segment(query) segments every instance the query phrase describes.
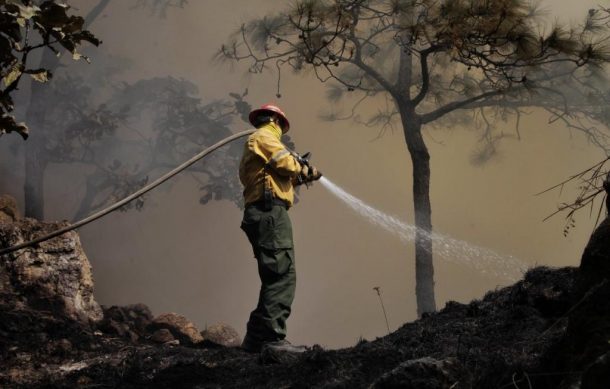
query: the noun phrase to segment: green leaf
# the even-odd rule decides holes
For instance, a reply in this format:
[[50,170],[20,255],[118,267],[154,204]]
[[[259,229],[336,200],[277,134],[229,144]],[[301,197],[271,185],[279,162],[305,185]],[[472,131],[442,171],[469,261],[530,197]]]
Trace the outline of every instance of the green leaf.
[[19,19],[29,20],[37,14],[41,9],[37,6],[30,6],[24,5],[21,1],[11,0],[7,0],[6,3],[14,6],[19,9],[19,14],[18,21],[21,26]]
[[39,82],[44,83],[48,82],[49,81],[51,76],[49,72],[47,70],[43,69],[39,69],[34,71],[28,72],[32,78],[33,79]]
[[22,72],[20,67],[18,66],[14,66],[11,70],[3,79],[4,85],[7,87],[11,85],[14,82],[21,76]]
[[19,6],[20,12],[20,18],[27,20],[28,20],[35,16],[40,10],[41,9],[35,6]]

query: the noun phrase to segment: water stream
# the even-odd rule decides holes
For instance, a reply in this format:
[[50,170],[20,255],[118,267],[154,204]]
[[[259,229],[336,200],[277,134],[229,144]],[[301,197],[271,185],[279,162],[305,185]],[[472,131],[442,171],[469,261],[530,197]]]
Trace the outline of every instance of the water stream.
[[[433,231],[430,235],[433,243],[433,251],[436,258],[467,266],[476,270],[481,273],[503,278],[511,281],[520,278],[527,267],[525,263],[517,258],[512,256],[500,254],[490,249],[482,247]],[[414,241],[417,227],[402,221],[397,218],[376,209],[350,194],[323,176],[319,182],[335,196],[346,204],[354,211],[375,225],[394,235],[404,243],[410,243]]]

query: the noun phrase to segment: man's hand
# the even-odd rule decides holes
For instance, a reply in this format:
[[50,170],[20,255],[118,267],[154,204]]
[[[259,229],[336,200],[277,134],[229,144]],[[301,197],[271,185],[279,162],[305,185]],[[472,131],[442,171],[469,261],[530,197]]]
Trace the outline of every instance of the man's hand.
[[309,181],[313,181],[318,180],[322,177],[322,174],[313,166],[309,166],[309,170],[308,175]]
[[313,181],[320,179],[323,175],[313,166],[303,165],[299,177],[298,183],[301,184],[307,184]]

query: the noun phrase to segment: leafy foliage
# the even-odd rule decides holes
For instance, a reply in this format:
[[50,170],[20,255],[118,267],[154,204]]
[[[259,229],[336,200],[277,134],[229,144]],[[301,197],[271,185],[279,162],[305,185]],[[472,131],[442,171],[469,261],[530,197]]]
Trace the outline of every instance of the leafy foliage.
[[[545,220],[559,214],[564,214],[566,222],[563,233],[566,237],[576,224],[575,217],[576,213],[582,210],[589,209],[589,216],[596,215],[596,225],[599,221],[603,210],[604,203],[606,203],[606,208],[610,210],[610,201],[606,195],[610,190],[610,170],[608,166],[610,153],[608,149],[608,135],[596,126],[585,123],[579,116],[576,123],[567,120],[562,116],[556,116],[556,120],[563,120],[570,128],[583,131],[587,133],[591,142],[603,148],[606,152],[606,158],[581,172],[572,175],[562,182],[540,193],[541,194],[556,190],[562,192],[565,186],[575,186],[577,193],[576,197],[570,201],[560,203],[556,211],[550,214]],[[607,107],[610,96],[610,92],[607,87],[607,81],[605,73],[606,67],[590,68],[590,93],[581,96],[581,104],[589,108],[588,115],[597,122],[606,126],[610,126],[610,116]],[[610,8],[601,7],[597,9],[590,9],[583,30],[604,34],[608,37],[607,29],[610,25]],[[574,112],[569,117],[574,118]]]
[[[282,12],[245,23],[220,50],[217,58],[249,62],[249,72],[259,73],[269,69],[277,70],[277,94],[279,98],[282,71],[287,68],[298,73],[308,68],[321,82],[334,84],[328,96],[337,102],[348,92],[357,92],[360,97],[354,97],[351,114],[331,113],[324,116],[332,120],[350,119],[379,129],[380,135],[400,121],[413,166],[413,198],[415,213],[416,290],[418,313],[435,311],[431,231],[432,227],[430,194],[430,155],[421,129],[437,126],[470,113],[470,121],[484,131],[481,139],[485,145],[471,159],[476,163],[483,163],[495,154],[495,143],[506,136],[495,125],[513,116],[519,118],[526,106],[548,110],[552,120],[562,120],[570,127],[583,131],[597,144],[610,151],[609,136],[590,122],[605,123],[609,91],[602,68],[610,61],[608,23],[594,11],[589,12],[585,23],[575,28],[557,25],[547,34],[541,33],[539,16],[527,0],[299,0]],[[378,112],[368,119],[360,118],[366,106],[363,102],[378,95],[386,97],[386,112]],[[519,138],[519,123],[515,135]]]
[[[468,123],[482,130],[481,141],[492,144],[507,136],[498,131],[497,124],[524,113],[523,107],[537,107],[549,111],[552,120],[564,121],[575,129],[585,132],[599,146],[610,150],[607,135],[589,122],[607,123],[608,84],[603,66],[610,60],[608,41],[608,22],[602,9],[591,9],[582,25],[572,28],[556,25],[546,34],[540,34],[540,13],[527,2],[518,0],[454,0],[441,2],[433,0],[352,0],[348,1],[300,1],[287,11],[245,23],[219,51],[218,59],[249,60],[249,72],[259,73],[268,68],[277,70],[279,95],[281,72],[287,66],[298,73],[309,66],[320,81],[329,83],[329,99],[338,101],[350,92],[358,91],[363,98],[354,98],[357,104],[380,93],[389,94],[394,102],[385,113],[363,120],[356,109],[351,114],[329,113],[323,115],[330,119],[354,119],[368,126],[380,128],[381,134],[399,118],[400,105],[413,107],[421,123],[434,127]],[[463,115],[467,109],[471,118],[456,118]],[[481,147],[488,154],[494,147]]]
[[[563,233],[565,237],[568,235],[571,229],[575,227],[575,214],[584,209],[589,209],[589,216],[596,215],[596,226],[599,221],[605,204],[607,209],[610,210],[610,199],[608,199],[607,194],[610,190],[610,170],[608,166],[610,162],[610,156],[588,168],[576,174],[572,175],[562,182],[538,194],[540,195],[553,190],[563,191],[564,187],[570,184],[577,185],[578,194],[574,200],[560,204],[555,212],[547,216],[546,220],[560,213],[565,213],[566,222]],[[602,197],[598,207],[595,203]]]
[[[607,64],[610,59],[610,10],[602,7],[589,10],[582,24],[570,28],[556,24],[545,34],[540,33],[541,13],[528,2],[517,0],[454,0],[441,2],[432,0],[353,0],[349,1],[300,1],[286,11],[245,23],[218,52],[218,59],[248,60],[250,72],[258,73],[270,68],[277,69],[279,95],[282,69],[287,66],[297,73],[309,67],[320,81],[329,82],[328,97],[333,103],[345,99],[352,102],[351,112],[323,112],[322,117],[329,120],[351,119],[366,126],[379,129],[380,136],[397,125],[402,110],[412,112],[410,119],[432,128],[466,127],[480,130],[480,144],[470,157],[473,164],[483,164],[495,155],[498,141],[508,138],[520,139],[520,118],[532,108],[548,111],[550,122],[562,122],[570,129],[584,134],[590,141],[610,154],[609,113],[610,90],[607,75]],[[365,118],[364,102],[380,93],[390,97],[385,108]],[[506,131],[506,123],[516,118],[515,131]],[[360,98],[350,94],[359,92]]]
[[[80,166],[75,171],[86,175],[86,185],[75,217],[81,217],[130,194],[148,182],[149,178],[173,167],[212,142],[230,133],[228,126],[235,117],[247,118],[251,106],[243,99],[248,94],[231,94],[231,100],[203,103],[198,96],[197,88],[190,82],[169,77],[125,82],[119,76],[121,71],[130,66],[129,61],[99,51],[94,65],[82,68],[69,68],[49,51],[45,51],[38,67],[46,71],[31,73],[33,78],[44,81],[51,72],[56,73],[52,83],[44,89],[32,84],[27,121],[36,127],[36,137],[27,143],[28,152],[24,154],[24,147],[15,143],[14,154],[22,153],[26,166],[25,199],[27,216],[44,218],[44,181],[49,164],[61,164],[65,167]],[[201,201],[206,203],[210,199],[228,199],[240,204],[239,186],[236,176],[238,157],[241,151],[231,144],[231,150],[227,150],[226,164],[209,161],[195,166],[188,171],[202,189]],[[52,15],[54,25],[69,25],[76,33],[79,27],[83,37],[87,35],[82,29],[99,17],[110,4],[110,0],[98,0],[83,19],[66,19],[57,9]],[[181,8],[188,3],[184,0],[134,0],[132,8],[150,10],[153,15],[164,17],[170,8]],[[145,201],[141,198],[121,210],[142,209]],[[72,41],[64,39],[64,44],[73,49],[80,35],[73,35]],[[74,58],[86,58],[83,54],[74,50]],[[49,33],[49,43],[53,43],[55,31]]]
[[[170,77],[145,79],[132,83],[124,83],[119,87],[112,87],[113,82],[96,86],[95,91],[89,87],[85,77],[71,74],[56,77],[43,99],[47,107],[47,124],[54,132],[49,134],[45,154],[49,162],[65,164],[81,164],[89,167],[87,175],[85,192],[76,215],[77,218],[123,198],[145,185],[150,177],[173,168],[206,147],[231,134],[229,126],[234,119],[250,111],[250,105],[244,100],[245,94],[232,94],[231,100],[203,103],[199,97],[197,87],[188,81]],[[188,173],[202,191],[201,202],[225,199],[241,205],[241,189],[236,174],[241,153],[241,144],[234,142],[203,162],[188,169]],[[144,198],[125,206],[122,210],[143,209]],[[95,103],[101,95],[111,92],[102,103]]]
[[28,75],[36,82],[47,82],[51,76],[50,70],[42,68],[31,68],[28,61],[28,57],[32,51],[44,48],[50,49],[57,55],[61,55],[62,50],[71,53],[73,58],[77,60],[85,57],[76,50],[85,41],[97,46],[100,42],[93,34],[84,28],[84,18],[68,14],[70,6],[53,0],[46,0],[37,5],[29,0],[1,0],[0,5],[0,73],[3,83],[0,89],[0,135],[12,132],[18,132],[25,140],[28,135],[28,127],[23,123],[17,123],[15,118],[10,113],[15,109],[11,93],[15,91],[24,74]]

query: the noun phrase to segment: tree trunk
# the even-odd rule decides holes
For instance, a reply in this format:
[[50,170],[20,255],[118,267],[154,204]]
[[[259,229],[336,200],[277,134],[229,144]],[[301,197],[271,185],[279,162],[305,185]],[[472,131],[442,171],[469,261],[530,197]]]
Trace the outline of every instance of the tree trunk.
[[413,70],[413,59],[408,46],[411,38],[406,32],[402,39],[404,45],[401,49],[398,76],[397,87],[392,93],[400,113],[406,143],[411,157],[413,170],[413,196],[416,232],[415,241],[415,260],[417,313],[420,318],[423,313],[436,311],[434,284],[434,272],[431,234],[432,230],[431,217],[431,208],[429,192],[430,182],[430,156],[422,136],[421,129],[422,125],[420,118],[415,112],[415,106],[412,102],[411,93]]
[[[89,215],[95,209],[93,204],[97,196],[102,192],[112,186],[108,180],[102,177],[100,181],[100,174],[96,171],[90,175],[87,179],[85,195],[82,199],[78,209],[74,216],[74,220],[79,220]],[[105,204],[101,203],[97,206]]]
[[[44,89],[48,86],[37,82],[32,82],[30,92],[30,100],[26,116],[26,121],[32,130],[31,135],[26,145],[25,162],[25,179],[24,190],[25,216],[43,220],[44,216],[44,177],[47,164],[47,158],[45,145],[47,137],[45,133],[45,122],[47,111],[45,102]],[[60,59],[50,50],[45,47],[41,57],[39,68],[47,69],[52,73],[59,67]],[[84,28],[86,28],[99,16],[109,3],[109,0],[101,0],[86,17]]]
[[87,183],[86,192],[84,197],[81,201],[80,205],[74,216],[74,220],[79,220],[87,216],[91,210],[93,201],[94,201],[97,194],[97,192],[94,188],[94,186]]
[[417,313],[419,317],[426,312],[436,311],[434,287],[434,273],[431,234],[432,230],[431,215],[431,206],[429,193],[430,185],[430,156],[421,133],[421,123],[419,118],[411,108],[400,107],[401,118],[406,142],[411,157],[413,168],[413,195],[416,232],[415,244]]
[[[24,190],[25,216],[35,218],[39,220],[44,220],[44,178],[46,166],[45,143],[46,136],[45,129],[46,105],[44,99],[43,85],[37,82],[32,82],[31,89],[30,101],[26,116],[26,121],[32,130],[31,136],[26,143],[25,162],[25,177]],[[57,65],[56,61],[53,67],[48,65],[53,64],[48,58],[45,52],[42,58],[40,67],[53,70]]]
[[42,134],[32,134],[25,147],[25,180],[24,187],[25,209],[25,216],[35,218],[39,220],[44,220],[44,177],[46,166],[41,149],[44,150],[44,145],[40,139]]

